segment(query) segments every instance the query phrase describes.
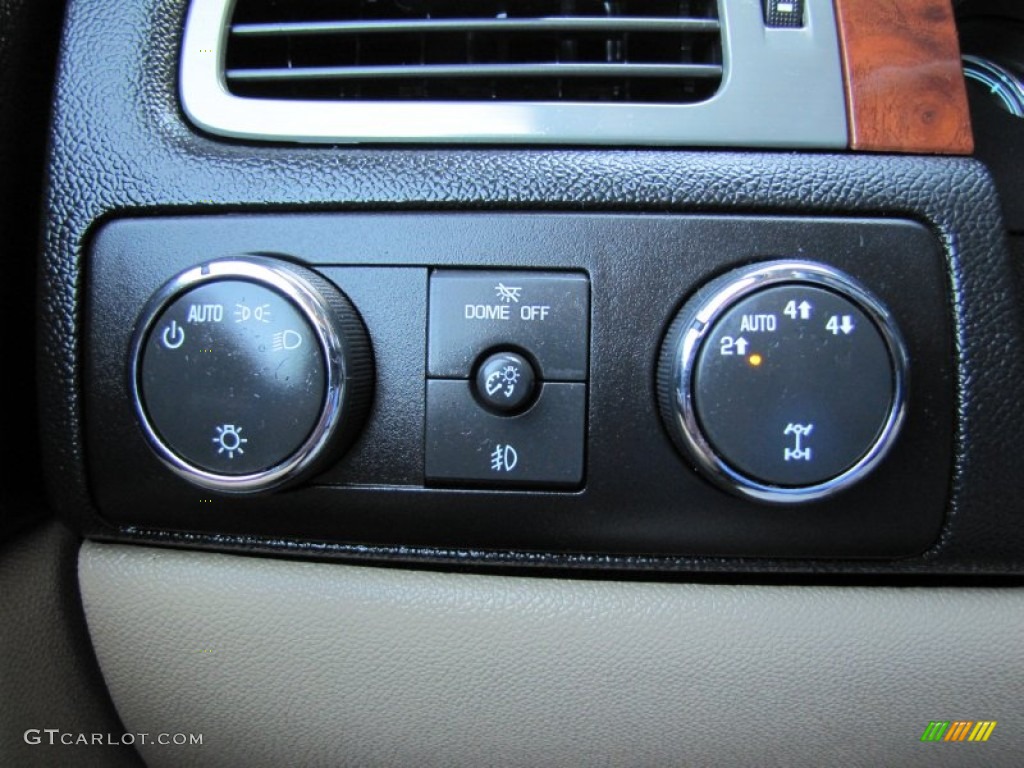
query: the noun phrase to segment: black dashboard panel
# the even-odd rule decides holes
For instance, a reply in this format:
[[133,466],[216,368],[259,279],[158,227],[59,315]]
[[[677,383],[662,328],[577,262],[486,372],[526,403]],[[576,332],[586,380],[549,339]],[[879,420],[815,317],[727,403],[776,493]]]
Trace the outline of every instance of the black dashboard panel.
[[[118,9],[95,1],[72,4],[61,61],[54,121],[42,303],[41,361],[44,437],[51,496],[67,517],[92,536],[225,548],[241,548],[342,557],[728,572],[1005,573],[1024,569],[1024,532],[1016,520],[1024,461],[1018,449],[1024,376],[1020,287],[1003,243],[997,198],[983,165],[967,159],[746,152],[368,148],[253,146],[208,139],[187,126],[180,113],[176,90],[176,66],[184,4],[149,1]],[[955,352],[952,473],[929,493],[948,497],[936,542],[927,551],[898,560],[845,561],[779,559],[802,551],[793,543],[753,560],[700,554],[737,555],[710,547],[689,548],[688,557],[644,557],[629,540],[608,556],[588,556],[577,539],[562,538],[557,553],[538,553],[535,538],[497,537],[484,518],[472,519],[474,549],[447,538],[433,517],[456,514],[429,491],[409,489],[411,523],[433,529],[429,535],[398,541],[377,522],[379,536],[344,536],[338,544],[322,532],[337,523],[337,513],[311,505],[308,520],[261,533],[243,524],[216,526],[222,534],[204,534],[193,524],[186,533],[125,521],[150,510],[129,508],[140,500],[107,498],[83,429],[96,415],[95,386],[123,387],[123,366],[105,368],[93,379],[82,366],[97,350],[91,317],[95,276],[89,254],[106,220],[153,218],[154,232],[168,215],[314,213],[340,221],[363,221],[362,214],[387,212],[439,222],[438,214],[488,211],[512,218],[514,212],[556,214],[550,219],[570,223],[576,213],[610,227],[607,213],[657,222],[711,214],[735,225],[742,217],[861,218],[916,222],[940,248],[944,304],[949,310],[951,337],[936,337]],[[614,257],[637,246],[624,229],[608,237],[620,245],[593,262],[541,255],[522,261],[535,245],[513,226],[497,250],[490,231],[467,234],[462,257],[400,258],[401,242],[381,218],[359,235],[361,250],[374,243],[383,263],[402,266],[401,281],[426,288],[426,266],[524,266],[588,271],[596,298],[608,279],[636,286],[657,285],[644,263]],[[131,308],[177,270],[215,256],[265,248],[311,260],[316,250],[292,239],[276,244],[204,234],[205,251],[181,253],[157,274],[125,269],[113,288]],[[655,346],[665,321],[695,283],[663,285],[657,324],[645,299],[617,308],[622,322],[643,318]],[[392,449],[388,484],[416,486],[421,476],[414,442]],[[732,264],[774,251],[773,244],[794,246],[794,228],[730,245]],[[332,243],[326,263],[348,265],[345,288],[359,305],[359,291],[372,293],[374,280]],[[335,479],[352,482],[380,461],[357,450]],[[132,254],[173,247],[158,235],[141,233]],[[917,274],[885,289],[901,301],[917,295]],[[416,299],[389,320],[399,324],[425,316]],[[378,421],[378,433],[418,423],[412,407],[388,425]],[[678,251],[677,235],[655,233],[659,253]],[[348,488],[371,511],[380,491]],[[395,396],[410,398],[419,385],[397,380]],[[540,515],[531,536],[561,521]],[[125,311],[116,333],[128,334],[135,314]],[[110,423],[129,444],[134,437],[126,422]],[[662,435],[665,456],[681,466]],[[590,463],[585,489],[591,489],[596,474]],[[596,377],[603,360],[591,359],[591,376]],[[719,493],[694,480],[697,493]],[[638,486],[631,491],[631,504],[644,490]],[[550,504],[570,497],[551,493]],[[584,532],[599,537],[600,525]]]
[[[523,548],[536,551],[635,554],[834,557],[915,555],[935,542],[945,514],[952,446],[953,381],[946,280],[938,244],[925,228],[907,221],[627,215],[408,214],[244,216],[114,221],[102,228],[93,240],[87,273],[86,436],[93,491],[102,512],[121,525],[196,532],[326,539],[350,544],[485,549]],[[871,288],[891,310],[906,339],[915,376],[903,433],[883,466],[849,490],[815,503],[774,508],[725,494],[703,481],[673,449],[659,418],[654,388],[659,350],[673,311],[708,279],[742,265],[781,257],[804,258],[838,268]],[[197,262],[243,253],[277,254],[317,269],[345,292],[363,315],[374,351],[380,389],[363,438],[344,459],[312,480],[310,486],[254,499],[211,493],[177,478],[158,465],[142,438],[128,391],[128,344],[143,305],[163,282]],[[520,309],[580,311],[587,303],[563,302],[545,288],[569,281],[586,291],[582,273],[590,277],[590,338],[552,325],[550,343],[535,330],[542,321],[517,322],[509,337],[557,380],[578,376],[590,353],[587,383],[546,384],[535,407],[515,420],[491,417],[468,396],[453,400],[441,392],[470,390],[459,366],[433,368],[449,378],[426,378],[426,358],[436,359],[442,339],[427,340],[427,287],[431,285],[431,329],[445,313],[439,286],[461,276],[482,289],[506,283],[522,288]],[[507,487],[505,467],[487,465],[494,443],[530,474],[524,478],[538,489]],[[465,476],[440,474],[439,438],[448,436],[455,461],[472,458],[481,471]],[[192,430],[213,461],[216,457],[213,413]],[[486,353],[495,340],[485,336],[457,343],[472,358]],[[245,316],[230,317],[233,305],[225,306],[223,327],[247,328]],[[265,396],[242,421],[270,418]],[[456,294],[457,307],[507,309],[513,304],[474,305]],[[585,444],[586,476],[561,466],[577,467]],[[481,419],[492,423],[477,426],[464,446],[457,441]],[[405,467],[405,482],[392,481],[395,467]],[[578,425],[586,402],[586,442]],[[453,478],[445,488],[428,487],[439,478]],[[164,354],[182,361],[185,350],[176,348]],[[435,412],[443,396],[453,413]],[[489,440],[485,451],[474,450],[481,434]],[[181,319],[190,335],[200,324]],[[463,327],[487,327],[474,319]]]

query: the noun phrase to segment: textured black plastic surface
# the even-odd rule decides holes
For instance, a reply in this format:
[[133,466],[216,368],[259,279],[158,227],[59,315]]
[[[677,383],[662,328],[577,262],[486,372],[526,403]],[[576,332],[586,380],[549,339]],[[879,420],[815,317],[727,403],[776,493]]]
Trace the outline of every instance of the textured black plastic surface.
[[[45,454],[50,496],[67,518],[93,536],[326,556],[495,564],[729,572],[992,573],[1024,572],[1024,526],[1020,525],[1024,456],[1018,445],[1024,422],[1024,369],[1020,284],[1003,245],[997,198],[983,165],[968,159],[821,154],[660,151],[353,149],[252,146],[211,140],[194,132],[182,120],[176,96],[176,62],[185,3],[148,0],[123,6],[95,0],[75,0],[70,4],[55,105],[41,297],[40,360]],[[508,538],[492,549],[324,545],[312,525],[283,537],[177,535],[108,525],[98,515],[87,480],[83,449],[83,267],[89,231],[99,220],[129,213],[331,210],[526,210],[658,213],[683,212],[902,216],[920,221],[940,238],[957,361],[954,463],[947,516],[939,541],[924,556],[893,562],[852,562],[628,557],[530,554],[524,541]],[[351,455],[339,475],[379,460],[382,472],[399,479],[420,473],[410,442],[373,454]],[[595,250],[595,261],[628,282],[643,277],[644,265],[624,259],[612,245]],[[378,360],[379,380],[391,397],[410,398],[411,381],[384,375],[385,361]],[[490,266],[501,267],[522,236],[513,232],[502,250],[479,255]],[[396,432],[409,426],[401,417],[388,417],[365,433]],[[405,324],[416,308],[401,306],[386,321]],[[369,509],[379,506],[378,495],[367,489],[357,503]],[[434,507],[439,527],[454,514],[450,504]],[[151,290],[146,281],[126,275],[122,288]],[[347,291],[370,323],[351,281]],[[372,413],[387,413],[380,392]],[[385,233],[368,233],[388,251]],[[473,511],[481,508],[469,498],[457,504]],[[623,306],[616,314],[624,324],[630,315]],[[606,496],[601,502],[613,507],[620,499]],[[331,520],[345,512],[313,514]],[[485,531],[489,521],[485,515],[475,527]],[[546,527],[551,517],[530,521]],[[913,285],[894,289],[912,295]]]

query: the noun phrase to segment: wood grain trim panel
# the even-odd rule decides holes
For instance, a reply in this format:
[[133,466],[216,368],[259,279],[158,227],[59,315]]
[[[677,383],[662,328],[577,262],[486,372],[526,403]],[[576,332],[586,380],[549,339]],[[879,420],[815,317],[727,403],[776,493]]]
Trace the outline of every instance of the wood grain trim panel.
[[843,62],[848,112],[850,147],[855,150],[947,154],[970,154],[973,150],[973,139],[957,34],[951,0],[834,0]]

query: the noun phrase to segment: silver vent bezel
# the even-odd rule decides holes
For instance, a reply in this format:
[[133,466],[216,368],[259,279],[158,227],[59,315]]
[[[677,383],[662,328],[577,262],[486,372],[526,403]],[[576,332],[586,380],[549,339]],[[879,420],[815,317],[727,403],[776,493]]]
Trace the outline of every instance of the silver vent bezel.
[[684,104],[664,104],[555,102],[315,101],[247,98],[230,94],[224,75],[225,50],[235,0],[192,0],[185,26],[180,69],[180,94],[185,115],[199,128],[216,135],[245,140],[315,143],[408,143],[608,145],[770,147],[838,149],[847,147],[846,107],[832,0],[807,0],[805,27],[793,29],[769,29],[764,26],[760,0],[719,0],[724,72],[719,92],[706,101]]

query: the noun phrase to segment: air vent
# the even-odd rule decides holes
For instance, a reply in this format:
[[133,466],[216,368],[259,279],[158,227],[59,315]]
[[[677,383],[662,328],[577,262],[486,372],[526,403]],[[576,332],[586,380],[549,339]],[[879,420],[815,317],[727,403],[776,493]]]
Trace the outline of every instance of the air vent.
[[722,79],[720,30],[716,0],[356,0],[350,2],[315,0],[237,0],[226,51],[226,82],[233,95],[258,98],[374,101],[443,101],[693,103],[712,97]]
[[182,47],[180,83],[183,110],[193,123],[212,134],[250,140],[339,143],[391,143],[625,145],[846,148],[847,138],[844,93],[832,0],[806,0],[803,28],[766,29],[760,0],[191,0]]

